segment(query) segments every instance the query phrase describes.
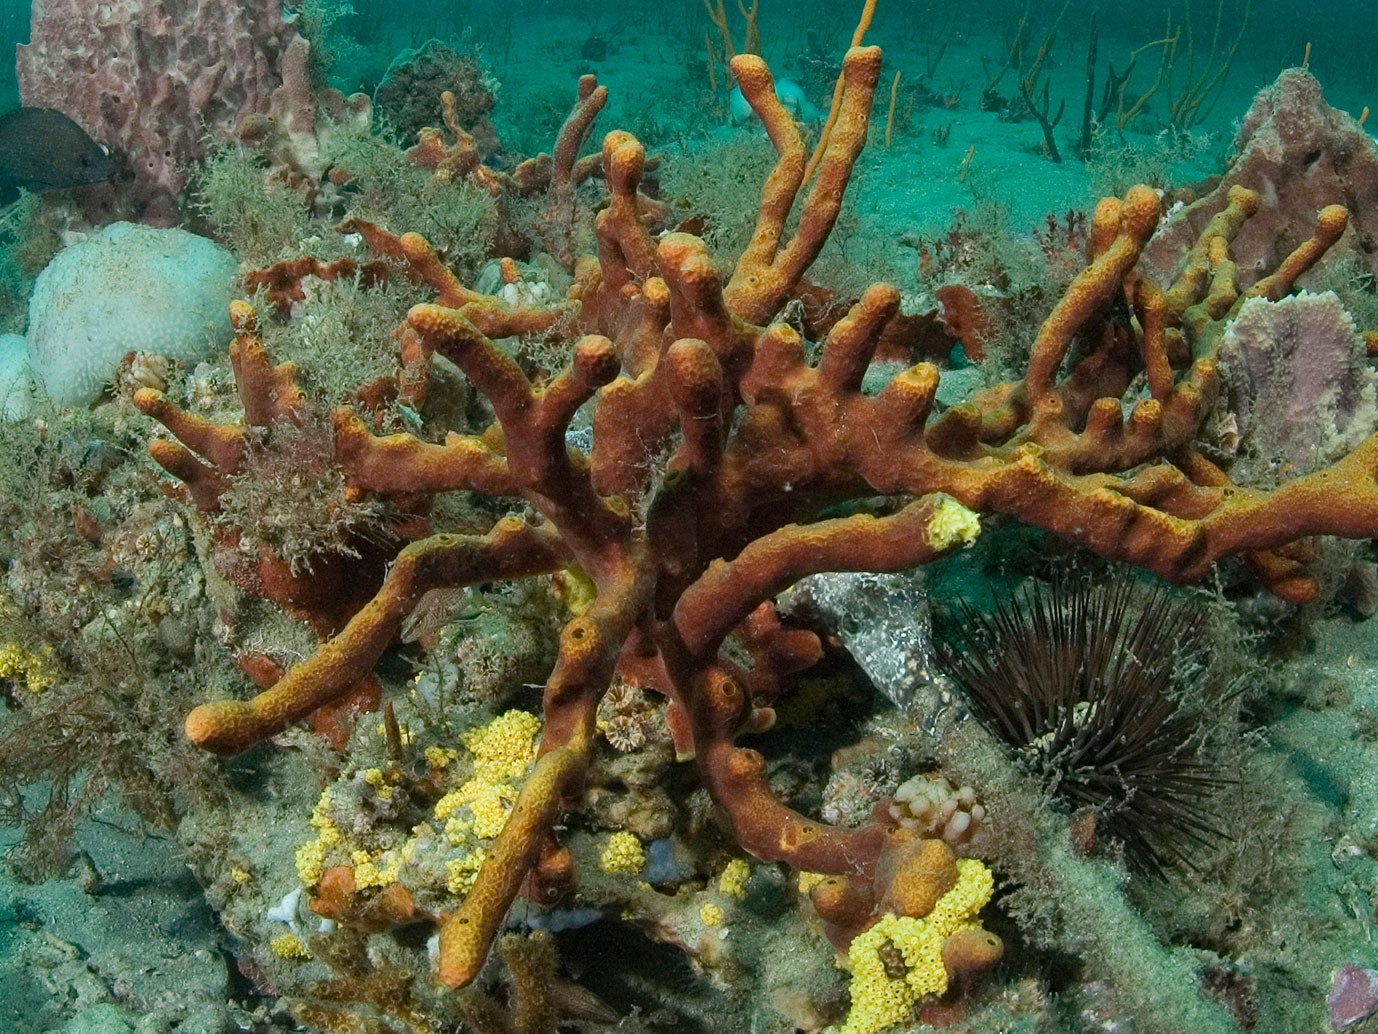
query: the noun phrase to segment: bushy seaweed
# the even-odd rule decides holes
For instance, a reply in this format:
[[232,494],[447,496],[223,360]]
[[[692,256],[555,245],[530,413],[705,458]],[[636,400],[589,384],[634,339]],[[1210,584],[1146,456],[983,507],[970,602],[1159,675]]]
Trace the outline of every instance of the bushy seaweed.
[[1136,184],[1145,184],[1162,189],[1171,186],[1174,167],[1195,157],[1200,149],[1198,141],[1190,134],[1165,131],[1153,136],[1140,135],[1128,138],[1121,134],[1105,130],[1094,135],[1087,157],[1087,170],[1091,178],[1093,197],[1122,196],[1127,189]]
[[1361,331],[1378,331],[1378,288],[1371,268],[1365,258],[1358,255],[1344,255],[1327,262],[1320,266],[1316,272],[1317,282],[1314,289],[1318,291],[1332,291],[1338,296],[1345,310],[1351,315],[1357,328]]
[[191,529],[172,501],[154,494],[148,460],[118,404],[92,413],[46,414],[28,422],[0,422],[0,552],[8,559],[0,584],[0,647],[7,659],[0,688],[0,807],[7,822],[26,828],[15,866],[24,878],[41,879],[66,869],[71,835],[80,821],[113,795],[149,824],[169,831],[190,801],[223,793],[208,775],[214,767],[178,734],[179,716],[196,698],[195,684],[235,682],[219,649],[202,652],[213,614],[200,593]]
[[419,232],[444,255],[448,264],[464,279],[470,278],[489,256],[497,226],[495,202],[487,192],[466,180],[456,181],[437,176],[430,170],[410,164],[401,145],[380,133],[341,133],[330,156],[332,165],[349,176],[347,199],[349,215],[377,224],[394,233]]
[[313,564],[328,556],[358,557],[361,543],[386,536],[387,505],[373,500],[352,501],[346,496],[344,475],[333,463],[333,438],[322,413],[302,413],[300,425],[284,421],[275,423],[250,445],[242,470],[230,478],[230,485],[221,497],[218,521],[234,530],[251,553],[264,543],[297,574],[311,572]]
[[266,311],[260,313],[266,347],[276,362],[289,361],[298,365],[301,383],[325,408],[352,400],[359,385],[397,372],[397,345],[391,336],[411,304],[423,300],[422,292],[399,279],[364,288],[355,279],[308,280],[308,299],[300,305],[297,318],[285,323]]
[[342,31],[341,22],[354,14],[354,7],[346,0],[304,0],[300,3],[289,5],[284,13],[293,20],[298,32],[311,44],[308,71],[312,87],[318,89],[329,87],[331,72],[338,64],[352,59],[361,48],[357,41]]
[[36,276],[59,249],[60,242],[56,234],[42,221],[42,206],[39,196],[22,190],[20,199],[0,209],[0,333],[23,333],[26,324],[28,299]]
[[[715,259],[724,265],[741,253],[751,236],[760,206],[760,184],[776,163],[776,152],[764,133],[737,134],[713,145],[709,151],[694,158],[667,161],[660,173],[660,181],[665,195],[683,204],[686,211],[702,217],[704,225],[703,237]],[[702,146],[701,142],[694,142],[694,148]]]
[[270,182],[267,163],[263,158],[236,145],[229,145],[211,153],[197,174],[192,187],[196,206],[204,216],[213,235],[249,267],[265,266],[277,260],[302,253],[313,234],[308,207],[298,195],[284,185]]

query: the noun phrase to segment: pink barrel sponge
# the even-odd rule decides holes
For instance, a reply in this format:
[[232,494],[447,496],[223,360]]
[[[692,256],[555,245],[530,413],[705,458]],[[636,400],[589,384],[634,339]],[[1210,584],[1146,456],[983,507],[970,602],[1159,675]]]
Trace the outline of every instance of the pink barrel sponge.
[[204,156],[207,142],[231,130],[242,117],[267,111],[272,90],[280,84],[279,55],[296,32],[282,21],[280,0],[194,0],[175,4],[165,0],[32,0],[30,44],[17,47],[16,66],[21,97],[24,105],[52,108],[67,114],[99,142],[129,156],[139,197],[145,207],[166,212],[183,186],[182,167]]
[[1347,1030],[1357,1025],[1378,1011],[1378,971],[1353,965],[1346,965],[1339,968],[1334,974],[1331,991],[1327,997],[1327,1006],[1330,1028],[1335,1031]]

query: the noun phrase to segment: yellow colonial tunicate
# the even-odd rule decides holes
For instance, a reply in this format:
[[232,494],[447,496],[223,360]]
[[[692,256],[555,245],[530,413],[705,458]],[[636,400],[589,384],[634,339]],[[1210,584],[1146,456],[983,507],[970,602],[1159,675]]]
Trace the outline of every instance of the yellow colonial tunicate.
[[233,881],[239,885],[245,885],[252,881],[252,874],[248,871],[240,867],[232,867],[230,871],[230,875]]
[[[53,648],[45,642],[36,650],[31,650],[13,641],[0,646],[0,677],[13,680],[22,678],[29,692],[38,693],[49,688],[56,682],[58,673]],[[0,617],[18,622],[22,620],[21,612],[7,596],[0,596]]]
[[[539,718],[528,712],[512,709],[482,726],[465,732],[460,739],[471,756],[473,775],[458,788],[447,793],[434,804],[431,822],[413,828],[413,838],[431,838],[438,828],[445,841],[459,852],[446,862],[446,888],[451,894],[464,895],[471,889],[485,857],[485,842],[498,836],[506,824],[520,791],[520,783],[534,762],[541,725]],[[449,748],[428,747],[424,755],[431,769],[446,769],[461,756]],[[416,855],[413,839],[397,852],[401,863],[410,862]]]
[[535,758],[536,740],[541,728],[540,720],[534,714],[518,710],[510,710],[486,725],[466,732],[461,738],[464,745],[474,757],[476,777],[490,783],[520,777]]
[[[384,849],[348,841],[331,816],[336,806],[327,787],[312,810],[311,822],[317,838],[300,846],[295,854],[298,877],[307,888],[316,886],[328,866],[348,861],[356,889],[383,888],[396,883],[407,884],[414,876],[410,869],[423,854],[452,849],[454,856],[445,861],[445,885],[452,894],[468,893],[484,860],[486,843],[503,831],[519,793],[521,783],[534,761],[541,720],[526,711],[512,710],[461,736],[472,762],[472,774],[460,787],[445,794],[435,803],[431,820],[414,825],[408,838]],[[400,776],[396,771],[366,767],[352,777],[373,788],[378,798],[385,800],[394,795]],[[450,748],[428,747],[425,760],[432,769],[447,769],[462,755]]]
[[[399,726],[398,731],[399,742],[405,746],[412,744],[413,735],[410,729],[404,726]],[[378,736],[386,738],[387,734],[387,726],[383,723],[378,723],[375,727],[375,731]]]
[[458,752],[451,748],[444,748],[432,745],[425,748],[424,755],[428,766],[433,769],[445,769],[459,757]]
[[746,884],[750,876],[750,866],[744,859],[736,858],[727,863],[719,878],[719,891],[742,900],[746,897]]
[[645,866],[645,854],[639,839],[632,833],[625,831],[617,831],[610,836],[602,851],[600,858],[600,868],[607,873],[623,873],[637,876]]
[[436,803],[433,813],[435,820],[444,824],[444,832],[450,842],[457,845],[469,838],[490,839],[497,836],[504,826],[519,792],[518,780],[524,776],[535,759],[537,738],[541,728],[539,718],[527,712],[512,709],[486,725],[466,732],[461,738],[473,757],[474,775],[459,788],[445,795]]
[[312,957],[308,948],[296,934],[287,932],[274,937],[270,943],[270,950],[278,957],[291,960],[306,960]]
[[935,549],[942,550],[971,544],[980,534],[980,522],[977,514],[949,496],[939,494],[927,527],[929,542]]
[[49,688],[55,683],[57,676],[52,647],[45,646],[38,652],[28,650],[16,643],[11,642],[0,646],[0,678],[11,679],[23,679],[29,692],[38,693]]
[[491,784],[476,778],[468,781],[459,789],[447,794],[438,801],[433,812],[434,818],[444,824],[443,828],[447,839],[456,844],[472,836],[489,839],[501,832],[518,791],[516,786],[506,782]]
[[725,918],[722,908],[715,903],[710,901],[702,904],[699,909],[699,917],[706,926],[715,927],[722,924]]
[[456,790],[446,794],[437,801],[433,810],[433,816],[437,821],[444,822],[452,817],[457,810],[464,804],[464,798],[460,791]]
[[384,800],[390,799],[393,793],[393,787],[387,783],[384,773],[379,768],[370,768],[363,771],[362,775],[365,782],[376,790],[378,798]]
[[328,849],[340,843],[342,836],[329,814],[331,803],[330,792],[328,786],[321,794],[313,809],[310,822],[318,834],[316,839],[300,846],[296,852],[295,863],[299,879],[304,886],[311,887],[317,885],[325,867],[325,860]]
[[[947,990],[948,980],[942,961],[942,943],[957,930],[979,928],[974,916],[989,901],[994,883],[989,869],[977,859],[957,859],[958,882],[940,898],[929,915],[921,918],[885,914],[870,928],[852,940],[846,961],[851,973],[851,1009],[838,1034],[876,1034],[890,1026],[911,1021],[920,999],[932,995],[940,995]],[[897,950],[906,970],[904,977],[889,977],[882,951],[892,955]]]
[[363,851],[355,851],[352,855],[356,888],[386,887],[399,881],[402,862],[401,854],[396,851],[384,851],[376,858]]
[[493,839],[502,831],[518,792],[517,786],[509,783],[483,784],[473,785],[476,781],[471,780],[466,786],[470,788],[467,803],[473,816],[472,823],[473,834],[482,839]]
[[484,860],[485,854],[482,849],[474,848],[457,858],[451,859],[447,864],[447,889],[454,894],[466,894],[471,889]]
[[597,589],[592,580],[584,571],[575,565],[561,570],[562,579],[561,584],[564,591],[564,601],[573,615],[579,616],[585,613],[597,597]]
[[317,839],[299,846],[295,854],[295,865],[299,880],[306,887],[314,887],[319,881],[325,869],[325,846]]
[[796,875],[798,890],[801,895],[808,895],[812,889],[828,878],[826,874],[816,872],[801,870]]

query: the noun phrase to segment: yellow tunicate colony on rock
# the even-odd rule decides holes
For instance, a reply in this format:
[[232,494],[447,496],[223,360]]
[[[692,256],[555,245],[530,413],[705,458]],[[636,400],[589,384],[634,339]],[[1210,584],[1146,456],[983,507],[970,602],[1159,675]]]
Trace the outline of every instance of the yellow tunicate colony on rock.
[[632,833],[625,831],[613,832],[600,855],[600,866],[605,873],[622,873],[637,875],[641,872],[645,864],[645,854],[639,839]]
[[[927,917],[899,916],[887,913],[863,933],[852,940],[846,961],[851,972],[851,1009],[838,1034],[875,1034],[895,1024],[912,1022],[917,1005],[924,997],[944,994],[949,982],[943,965],[942,950],[944,941],[958,930],[980,928],[975,921],[976,914],[990,899],[994,881],[989,869],[977,859],[957,859],[958,882],[940,898]],[[897,952],[902,959],[906,973],[898,978],[888,974],[885,954]]]
[[739,899],[746,899],[746,883],[750,876],[750,866],[744,859],[736,858],[728,862],[719,877],[719,889],[722,893],[727,894]]

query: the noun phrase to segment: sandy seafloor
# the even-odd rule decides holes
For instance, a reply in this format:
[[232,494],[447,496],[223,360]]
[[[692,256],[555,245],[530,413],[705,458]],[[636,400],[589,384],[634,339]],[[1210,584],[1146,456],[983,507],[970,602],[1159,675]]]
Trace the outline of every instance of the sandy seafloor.
[[[904,291],[914,290],[915,252],[899,243],[901,235],[938,236],[951,224],[953,210],[993,204],[1015,232],[1039,227],[1048,214],[1090,209],[1099,190],[1129,183],[1115,170],[1116,154],[1167,152],[1168,184],[1185,185],[1221,171],[1236,125],[1253,95],[1287,65],[1300,63],[1309,34],[1319,39],[1310,62],[1334,106],[1355,112],[1378,97],[1378,65],[1342,48],[1346,20],[1364,12],[1318,11],[1312,25],[1276,21],[1257,11],[1228,81],[1209,118],[1183,140],[1154,132],[1159,116],[1152,111],[1119,139],[1111,133],[1090,165],[1073,156],[1084,81],[1084,11],[1073,8],[1049,63],[1054,96],[1065,95],[1068,110],[1058,131],[1065,159],[1055,164],[1039,154],[1040,131],[1034,122],[1007,123],[975,108],[987,62],[999,63],[1006,47],[991,13],[884,1],[869,39],[886,50],[874,121],[882,123],[889,78],[898,69],[911,84],[932,51],[933,27],[954,16],[958,22],[932,84],[960,98],[953,109],[918,106],[897,124],[888,149],[876,130],[849,189],[852,221],[825,261],[841,258],[892,278]],[[234,999],[223,934],[169,840],[140,833],[136,819],[115,806],[81,830],[82,855],[68,878],[34,886],[0,878],[0,1031],[212,1031],[249,1029],[251,1021]],[[471,35],[500,86],[494,120],[503,139],[528,152],[550,144],[529,125],[553,126],[568,107],[578,73],[594,71],[612,94],[594,135],[619,126],[635,129],[667,165],[713,159],[721,142],[760,134],[758,126],[729,126],[723,97],[705,91],[701,38],[706,24],[699,4],[686,1],[651,14],[633,3],[580,16],[550,10],[563,5],[502,4],[475,17]],[[1372,905],[1355,860],[1378,833],[1378,744],[1356,732],[1378,708],[1378,624],[1339,617],[1317,622],[1308,649],[1287,665],[1291,705],[1263,731],[1267,742],[1310,790],[1315,907],[1354,917],[1358,930],[1352,962],[1378,966]],[[335,84],[346,91],[373,80],[395,50],[430,36],[455,35],[435,14],[397,9],[389,36],[337,68]],[[789,76],[802,36],[782,0],[765,0],[765,55],[780,76]],[[1100,43],[1103,67],[1150,37],[1108,25]],[[840,48],[852,26],[852,4],[833,3],[832,42]],[[609,37],[608,54],[596,63],[579,57],[583,42],[594,33]],[[0,75],[0,109],[13,104],[13,78]],[[1314,1030],[1324,1030],[1324,1003],[1316,1001]],[[141,1017],[127,1002],[161,1003]],[[15,842],[15,830],[0,830],[0,846]],[[0,23],[14,29],[13,0],[10,5]],[[951,131],[941,145],[933,134],[948,124]],[[1360,28],[1370,37],[1371,12]]]
[[[1018,10],[999,12],[990,6],[881,1],[867,42],[882,46],[885,57],[873,115],[875,134],[851,185],[864,248],[887,251],[901,234],[936,235],[949,227],[953,210],[991,201],[1007,209],[1010,229],[1039,227],[1047,214],[1090,208],[1098,194],[1124,178],[1111,172],[1115,152],[1166,152],[1173,185],[1187,184],[1220,172],[1237,124],[1257,90],[1269,84],[1283,68],[1301,64],[1312,39],[1311,69],[1323,83],[1330,104],[1355,114],[1378,97],[1378,77],[1355,42],[1373,35],[1371,11],[1312,7],[1305,21],[1271,22],[1255,8],[1230,73],[1204,121],[1184,140],[1161,133],[1163,104],[1157,100],[1123,133],[1105,132],[1102,161],[1086,163],[1074,158],[1084,96],[1087,17],[1094,4],[1069,3],[1046,65],[1054,106],[1063,98],[1067,109],[1057,130],[1064,161],[1056,164],[1040,156],[1042,134],[1035,122],[1004,123],[997,114],[977,110],[982,87],[1004,58]],[[722,97],[706,90],[702,36],[706,24],[699,3],[670,3],[638,27],[635,15],[607,13],[522,18],[511,29],[513,42],[483,16],[471,31],[500,85],[494,120],[503,136],[541,147],[519,130],[523,111],[564,110],[577,74],[593,70],[611,92],[599,129],[628,128],[642,136],[652,153],[696,155],[709,142],[731,134]],[[819,15],[790,19],[786,11],[819,5],[767,3],[761,14],[763,54],[778,78],[802,78],[798,63],[809,30],[824,25]],[[1101,12],[1098,77],[1102,82],[1107,61],[1123,72],[1129,51],[1150,41],[1167,7],[1149,2],[1141,22],[1115,25],[1113,5]],[[888,151],[880,140],[892,75],[899,70],[903,93],[925,74],[943,39],[949,40],[929,81],[935,93],[960,98],[952,109],[915,105],[907,121],[900,115]],[[833,3],[832,44],[843,48],[850,35],[856,5]],[[1058,3],[1033,4],[1032,37],[1038,41],[1057,16]],[[609,39],[607,57],[596,62],[580,59],[580,49],[592,34]],[[1141,56],[1132,84],[1144,90],[1154,81],[1156,51]],[[1005,98],[1017,93],[1012,72],[996,88]],[[909,268],[912,251],[889,250],[901,270]],[[934,143],[934,132],[951,125],[945,144]],[[347,65],[335,85],[351,90]],[[1329,36],[1340,46],[1328,53],[1320,39]],[[828,97],[815,95],[812,103],[826,109]],[[965,176],[962,168],[972,146],[976,148]],[[354,79],[367,82],[370,74],[361,68]],[[1226,4],[1227,17],[1243,5]],[[399,34],[411,24],[399,17]]]

